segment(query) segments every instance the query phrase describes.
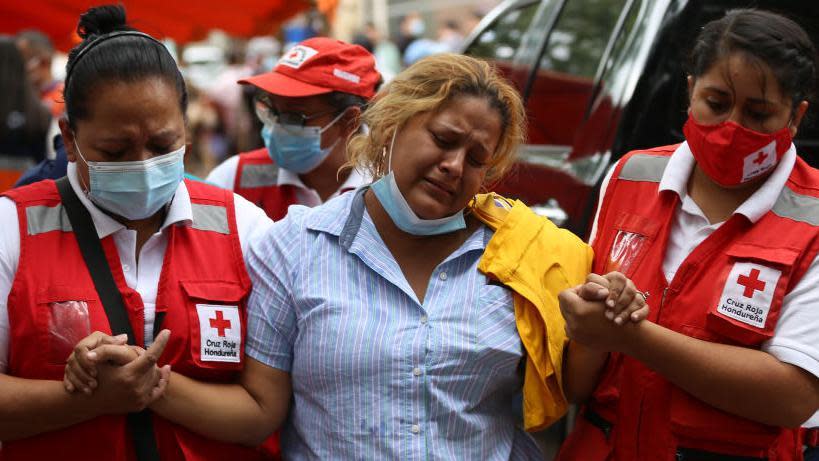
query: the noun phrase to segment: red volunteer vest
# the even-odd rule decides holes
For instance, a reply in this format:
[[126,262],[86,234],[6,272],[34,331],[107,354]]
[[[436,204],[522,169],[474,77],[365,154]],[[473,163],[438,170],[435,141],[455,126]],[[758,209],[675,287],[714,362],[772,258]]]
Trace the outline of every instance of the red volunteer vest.
[[[665,327],[701,340],[757,349],[773,335],[784,297],[800,280],[818,252],[819,217],[814,210],[819,203],[819,173],[799,158],[787,183],[774,207],[754,224],[741,215],[733,216],[691,252],[669,284],[662,271],[662,263],[679,196],[671,191],[658,192],[658,186],[668,159],[677,145],[630,153],[617,164],[603,201],[595,241],[595,274],[618,270],[630,277],[641,290],[649,292],[650,320]],[[578,417],[577,426],[562,448],[559,460],[642,460],[661,461],[697,459],[700,452],[784,461],[802,459],[796,431],[763,425],[722,411],[700,401],[630,357],[613,353],[591,400]]]
[[277,185],[278,168],[273,162],[265,147],[253,151],[239,154],[239,159],[234,184],[234,191],[238,194],[262,208],[272,220],[277,221],[285,216],[290,205],[297,203],[296,196],[296,188],[291,185]]
[[[168,228],[168,240],[156,298],[157,319],[162,318],[160,326],[173,332],[158,365],[170,363],[174,371],[199,380],[226,382],[236,379],[244,363],[246,301],[250,286],[238,237],[232,193],[203,183],[186,180],[193,211],[193,223],[173,225]],[[10,343],[8,374],[22,378],[62,380],[65,363],[74,342],[93,331],[112,332],[61,203],[54,181],[48,180],[5,192],[17,205],[21,240],[19,265],[8,300]],[[2,460],[60,459],[85,461],[91,459],[132,460],[134,456],[124,416],[103,416],[64,429],[2,444]],[[260,451],[207,439],[154,414],[154,430],[162,461],[219,459],[242,460],[262,459]],[[109,236],[101,241],[116,283],[122,294],[137,343],[144,344],[144,322],[143,303],[139,294],[127,286],[113,237]],[[88,303],[88,323],[84,325],[84,318],[53,304],[70,300]]]

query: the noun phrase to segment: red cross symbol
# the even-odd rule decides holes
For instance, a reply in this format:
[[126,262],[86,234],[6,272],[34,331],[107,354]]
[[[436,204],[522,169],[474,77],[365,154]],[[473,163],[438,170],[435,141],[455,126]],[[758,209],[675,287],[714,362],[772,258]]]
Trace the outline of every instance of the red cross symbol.
[[762,151],[760,151],[757,156],[757,158],[752,162],[758,165],[761,165],[766,159],[768,155]]
[[755,291],[762,291],[765,289],[766,283],[758,278],[760,273],[759,269],[751,269],[749,276],[741,275],[738,276],[737,283],[745,287],[743,294],[744,297],[753,298]]
[[231,323],[229,319],[224,319],[222,311],[215,311],[216,318],[209,320],[211,328],[214,328],[218,330],[218,337],[225,337],[225,330],[231,328]]
[[299,51],[297,50],[293,50],[288,54],[287,58],[290,59],[296,59],[299,55]]

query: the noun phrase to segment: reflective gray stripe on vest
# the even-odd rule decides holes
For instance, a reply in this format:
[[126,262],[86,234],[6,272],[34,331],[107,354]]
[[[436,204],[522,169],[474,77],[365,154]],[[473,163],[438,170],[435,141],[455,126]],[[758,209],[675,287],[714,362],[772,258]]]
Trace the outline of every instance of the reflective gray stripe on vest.
[[240,188],[252,188],[272,186],[277,185],[278,175],[278,166],[271,164],[265,164],[263,165],[244,165],[241,172],[240,183]]
[[669,156],[660,156],[645,154],[631,156],[623,167],[619,176],[621,180],[637,181],[660,182],[665,168],[669,160]]
[[208,205],[191,203],[193,219],[192,227],[197,230],[210,231],[226,234],[230,233],[227,217],[227,210],[221,206]]
[[47,232],[58,230],[65,232],[72,232],[73,230],[67,215],[62,205],[58,205],[53,207],[43,206],[31,206],[26,208],[27,231],[29,235],[36,235]]
[[819,198],[798,194],[786,186],[782,191],[771,211],[778,216],[791,219],[795,221],[802,222],[815,226],[819,226]]

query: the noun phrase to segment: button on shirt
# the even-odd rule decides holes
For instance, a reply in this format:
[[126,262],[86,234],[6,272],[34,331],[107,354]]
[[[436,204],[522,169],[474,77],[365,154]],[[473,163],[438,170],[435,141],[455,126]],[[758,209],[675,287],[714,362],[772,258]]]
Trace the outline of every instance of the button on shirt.
[[365,210],[360,218],[360,226],[348,242],[341,238],[353,202],[361,198],[358,194],[346,194],[312,210],[297,206],[252,245],[247,265],[255,288],[249,300],[247,355],[268,365],[291,373],[294,401],[281,441],[286,459],[518,460],[543,459],[538,447],[519,426],[513,403],[523,384],[517,370],[524,351],[516,329],[512,296],[506,288],[489,284],[476,267],[492,231],[482,226],[433,271],[423,304],[419,302]]
[[[819,378],[819,287],[819,257],[813,261],[803,277],[784,298],[773,338],[763,343],[762,349],[782,361],[799,367]],[[702,211],[687,192],[687,183],[695,165],[695,160],[686,142],[682,143],[671,156],[665,169],[659,185],[659,191],[672,191],[680,197],[680,205],[675,212],[663,263],[663,271],[667,280],[671,281],[684,260],[704,240],[720,227],[723,223],[710,223]],[[739,206],[734,213],[743,215],[755,223],[772,208],[783,189],[794,167],[796,159],[796,148],[792,144],[776,168],[755,193]],[[806,427],[819,426],[819,411],[804,423]],[[604,181],[600,196],[602,200],[613,172],[613,167]],[[596,219],[591,236],[595,235]]]
[[[120,256],[126,284],[140,294],[145,307],[145,345],[152,343],[157,288],[168,240],[168,227],[174,224],[190,224],[193,217],[189,194],[184,182],[180,183],[166,214],[165,220],[158,231],[144,243],[137,259],[136,248],[136,231],[129,229],[100,210],[83,193],[77,178],[76,163],[68,164],[67,176],[74,191],[83,205],[88,210],[100,239],[111,235]],[[20,250],[20,239],[16,204],[6,197],[0,197],[0,222],[5,223],[0,236],[0,374],[6,371],[9,346],[9,324],[7,300],[18,266]],[[273,223],[262,210],[241,197],[234,195],[237,226],[241,248],[246,256],[249,239],[261,234]]]

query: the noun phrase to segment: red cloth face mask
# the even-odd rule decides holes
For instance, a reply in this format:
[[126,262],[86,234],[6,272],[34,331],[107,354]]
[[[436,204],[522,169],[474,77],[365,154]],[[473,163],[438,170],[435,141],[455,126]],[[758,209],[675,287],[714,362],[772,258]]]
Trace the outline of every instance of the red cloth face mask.
[[773,133],[767,134],[748,129],[732,121],[727,121],[713,125],[705,125],[698,123],[690,114],[683,130],[690,149],[701,170],[717,183],[725,187],[736,186],[747,182],[774,169],[792,143],[792,136],[788,126]]

